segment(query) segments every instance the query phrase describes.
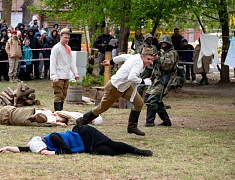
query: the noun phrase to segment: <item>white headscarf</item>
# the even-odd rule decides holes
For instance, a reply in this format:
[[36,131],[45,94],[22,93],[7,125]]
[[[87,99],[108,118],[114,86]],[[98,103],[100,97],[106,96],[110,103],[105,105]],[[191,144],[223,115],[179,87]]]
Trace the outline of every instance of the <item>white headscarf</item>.
[[39,152],[43,149],[47,147],[45,143],[43,142],[41,137],[39,136],[35,136],[37,137],[33,137],[29,142],[28,145],[31,151],[34,152],[38,153]]

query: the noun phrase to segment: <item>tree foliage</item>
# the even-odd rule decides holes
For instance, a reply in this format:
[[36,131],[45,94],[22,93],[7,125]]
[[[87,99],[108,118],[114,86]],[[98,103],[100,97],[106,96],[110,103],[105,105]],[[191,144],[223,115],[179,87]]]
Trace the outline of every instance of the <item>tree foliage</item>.
[[[176,26],[181,28],[188,27],[199,29],[200,27],[205,32],[213,32],[217,29],[221,29],[222,33],[224,46],[223,47],[222,62],[224,62],[226,54],[225,52],[226,48],[224,44],[228,44],[229,31],[228,22],[228,17],[230,13],[234,13],[234,0],[157,0],[86,0],[88,1],[80,0],[43,0],[40,8],[41,14],[46,14],[50,17],[54,17],[69,21],[72,25],[79,25],[83,27],[87,26],[91,30],[99,30],[98,33],[102,33],[102,27],[115,25],[120,27],[119,48],[123,51],[127,52],[127,43],[131,28],[133,30],[145,27],[147,25],[151,27],[147,30],[153,34],[157,29],[168,30],[166,31],[172,30]],[[229,81],[229,77],[228,68],[222,65],[221,78],[224,82]],[[95,34],[95,31],[91,34]]]

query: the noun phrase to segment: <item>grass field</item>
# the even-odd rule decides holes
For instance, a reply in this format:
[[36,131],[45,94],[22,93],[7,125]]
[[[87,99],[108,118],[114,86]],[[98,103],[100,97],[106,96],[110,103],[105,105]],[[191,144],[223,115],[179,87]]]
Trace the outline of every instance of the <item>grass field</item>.
[[[150,149],[154,152],[154,157],[142,157],[131,155],[114,156],[116,157],[84,154],[65,155],[55,156],[47,156],[31,153],[26,153],[16,154],[8,152],[0,155],[0,179],[59,179],[94,179],[101,180],[105,179],[110,180],[122,179],[135,180],[144,179],[148,180],[153,179],[205,179],[209,180],[222,179],[235,179],[235,106],[232,104],[234,96],[234,83],[227,86],[209,85],[205,87],[187,85],[177,93],[172,92],[165,98],[165,103],[171,106],[168,112],[173,124],[171,128],[161,127],[155,127],[149,128],[140,126],[145,122],[146,107],[143,108],[140,118],[139,128],[146,133],[146,137],[141,137],[129,134],[126,131],[129,109],[121,109],[111,108],[102,115],[104,121],[102,126],[94,126],[112,139],[118,141],[122,141],[142,149]],[[50,132],[57,131],[64,131],[73,127],[72,125],[65,129],[60,127],[21,127],[0,125],[0,147],[5,146],[14,146],[27,145],[28,141],[34,136],[38,135],[42,136]],[[50,81],[46,80],[36,80],[27,82],[28,86],[36,89],[36,99],[41,100],[41,106],[53,110],[53,96]],[[73,111],[78,111],[83,113],[93,107],[92,105],[71,105],[65,104],[64,110]],[[8,86],[16,89],[16,84],[11,84],[7,82],[1,82],[0,91],[2,91]],[[156,117],[156,123],[161,121]]]

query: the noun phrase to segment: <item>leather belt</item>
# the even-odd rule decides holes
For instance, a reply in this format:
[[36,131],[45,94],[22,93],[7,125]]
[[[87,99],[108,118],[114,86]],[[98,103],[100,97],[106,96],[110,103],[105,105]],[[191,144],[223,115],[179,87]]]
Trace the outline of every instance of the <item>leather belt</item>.
[[9,112],[8,117],[8,125],[12,125],[11,121],[12,113],[14,110],[15,109],[11,109]]

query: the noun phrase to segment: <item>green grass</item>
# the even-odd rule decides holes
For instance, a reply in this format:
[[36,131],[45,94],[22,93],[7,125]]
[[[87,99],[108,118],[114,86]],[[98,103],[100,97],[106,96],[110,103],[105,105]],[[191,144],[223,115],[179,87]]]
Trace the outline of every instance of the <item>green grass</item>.
[[[100,179],[128,179],[132,180],[145,179],[179,179],[192,180],[205,179],[209,180],[220,179],[235,179],[235,138],[234,121],[235,117],[234,106],[228,103],[231,97],[224,97],[223,100],[207,95],[198,95],[190,97],[175,97],[173,93],[164,101],[172,107],[168,111],[174,126],[169,128],[161,127],[148,128],[139,126],[146,134],[145,138],[126,133],[127,120],[130,109],[118,109],[112,108],[102,114],[104,121],[102,126],[94,126],[112,139],[118,141],[122,141],[137,147],[145,149],[151,149],[154,153],[154,157],[142,157],[130,155],[115,156],[115,157],[84,154],[65,155],[55,156],[47,156],[31,153],[26,153],[16,154],[8,152],[0,155],[0,178],[3,179]],[[26,127],[8,126],[0,125],[0,147],[8,145],[26,145],[31,137],[38,135],[44,135],[50,132],[57,131],[65,131],[65,129],[58,127],[49,128],[43,127]],[[36,107],[46,107],[53,110],[53,94],[50,81],[42,80],[27,82],[28,86],[36,89],[36,99],[40,100],[42,105]],[[218,127],[212,131],[210,127],[203,129],[199,128],[193,123],[202,118],[201,126],[205,126],[222,121],[232,124],[225,129]],[[65,104],[64,110],[77,111],[84,113],[94,106],[88,105],[71,105]],[[1,83],[0,92],[7,86],[14,88],[17,84],[12,84],[5,82]],[[144,123],[144,119],[146,111],[146,107],[144,107],[140,117],[140,125]],[[182,117],[186,119],[185,126],[181,128],[180,121]],[[220,101],[221,107],[213,106]],[[70,129],[74,126],[70,126],[66,129]],[[216,118],[218,121],[214,122]]]

